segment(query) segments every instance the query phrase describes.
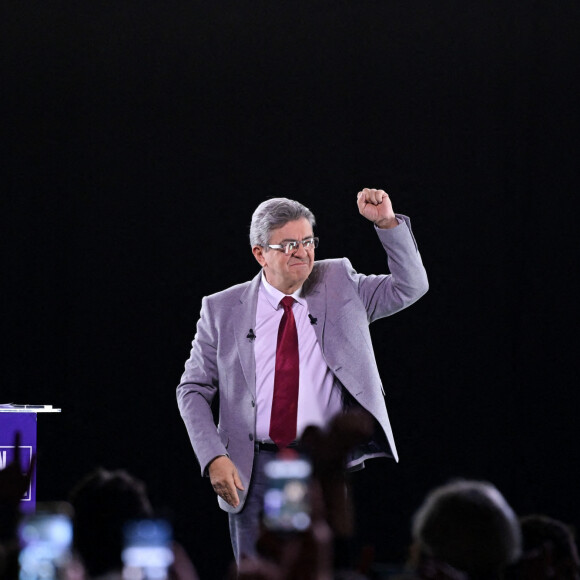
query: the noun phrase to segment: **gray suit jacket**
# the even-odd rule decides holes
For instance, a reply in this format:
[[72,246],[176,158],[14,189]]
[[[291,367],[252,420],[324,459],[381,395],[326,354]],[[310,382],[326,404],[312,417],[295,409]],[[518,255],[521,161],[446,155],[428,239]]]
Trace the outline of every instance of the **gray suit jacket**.
[[[355,272],[347,258],[317,261],[302,290],[309,312],[318,321],[314,328],[325,359],[336,379],[347,392],[347,398],[370,412],[376,420],[378,438],[366,447],[357,449],[348,466],[362,466],[367,458],[382,455],[398,458],[384,399],[384,391],[378,372],[368,325],[375,320],[393,314],[418,300],[428,289],[427,278],[407,216],[397,215],[405,222],[393,229],[385,230],[375,229],[387,254],[390,274],[368,276]],[[253,466],[256,410],[255,403],[255,361],[253,341],[247,337],[255,322],[261,271],[254,279],[204,298],[191,352],[177,390],[178,405],[203,475],[210,461],[219,455],[227,454],[237,467],[244,489],[248,489]],[[218,497],[220,507],[229,512],[239,512],[244,505],[246,492],[239,492],[240,503],[235,509]],[[219,390],[219,423],[215,425],[210,403]]]

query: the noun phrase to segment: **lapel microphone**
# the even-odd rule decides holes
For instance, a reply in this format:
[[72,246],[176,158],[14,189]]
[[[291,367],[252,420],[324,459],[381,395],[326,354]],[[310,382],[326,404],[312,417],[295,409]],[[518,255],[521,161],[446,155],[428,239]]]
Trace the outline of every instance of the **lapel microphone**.
[[311,325],[316,325],[317,323],[317,318],[315,318],[310,314],[308,314],[308,316],[310,320]]
[[247,338],[251,341],[253,341],[256,337],[252,328],[250,328],[249,331],[248,335],[245,337]]

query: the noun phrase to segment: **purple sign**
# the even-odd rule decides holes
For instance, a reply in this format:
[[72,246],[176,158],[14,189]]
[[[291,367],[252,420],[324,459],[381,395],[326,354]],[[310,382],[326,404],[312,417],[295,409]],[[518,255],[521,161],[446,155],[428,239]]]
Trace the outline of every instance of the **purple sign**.
[[[20,460],[23,474],[29,469],[32,456],[36,454],[37,436],[37,420],[36,413],[18,412],[3,412],[0,408],[0,470],[11,464],[15,458],[15,452],[14,441],[16,432],[20,432],[21,436],[20,443]],[[36,504],[36,473],[33,472],[31,482],[21,501],[21,511],[27,513],[34,512]]]

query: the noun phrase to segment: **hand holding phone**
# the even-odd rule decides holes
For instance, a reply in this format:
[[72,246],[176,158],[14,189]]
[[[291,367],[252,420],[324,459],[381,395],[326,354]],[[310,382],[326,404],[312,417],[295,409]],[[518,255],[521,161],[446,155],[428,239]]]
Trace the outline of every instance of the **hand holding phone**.
[[291,450],[285,450],[265,465],[265,473],[267,477],[267,487],[264,497],[264,506],[263,522],[266,528],[273,531],[286,533],[307,531],[311,522],[310,489],[309,491],[312,467],[308,459]]
[[172,539],[172,526],[167,520],[160,518],[147,518],[128,521],[124,527],[124,546],[122,554],[123,566],[123,580],[166,580],[168,576],[168,570],[174,559],[173,551],[171,547]]
[[65,502],[37,504],[36,513],[25,515],[19,526],[18,533],[20,545],[19,564],[20,569],[19,580],[58,580],[64,576],[64,572],[71,559],[71,554],[73,534],[71,505]]

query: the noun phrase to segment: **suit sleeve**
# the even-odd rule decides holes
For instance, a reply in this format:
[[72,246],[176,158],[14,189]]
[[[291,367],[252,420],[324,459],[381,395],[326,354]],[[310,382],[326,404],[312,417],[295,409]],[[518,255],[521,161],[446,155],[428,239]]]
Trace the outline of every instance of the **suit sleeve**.
[[197,324],[197,330],[192,345],[190,356],[185,365],[185,369],[177,389],[177,400],[180,413],[183,419],[193,448],[201,468],[202,475],[206,475],[206,468],[210,461],[219,455],[227,455],[226,447],[221,440],[214,421],[211,404],[219,388],[219,375],[217,361],[218,330],[211,312],[210,301],[203,297],[200,318]]
[[403,222],[393,229],[381,229],[374,227],[387,255],[387,263],[390,274],[376,275],[366,275],[357,273],[348,262],[347,269],[349,278],[356,285],[359,296],[365,306],[369,322],[391,315],[414,303],[427,292],[429,287],[427,277],[416,242],[411,229],[409,217],[397,214],[397,218]]

